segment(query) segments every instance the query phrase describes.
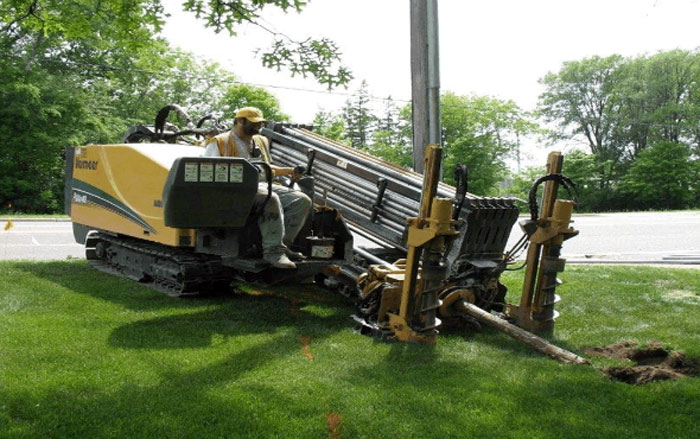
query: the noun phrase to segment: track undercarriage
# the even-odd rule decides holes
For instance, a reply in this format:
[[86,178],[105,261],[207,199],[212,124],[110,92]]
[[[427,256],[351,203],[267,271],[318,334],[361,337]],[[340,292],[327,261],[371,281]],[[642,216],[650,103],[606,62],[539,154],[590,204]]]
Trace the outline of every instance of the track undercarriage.
[[133,238],[102,233],[92,233],[86,241],[86,257],[92,266],[101,271],[134,280],[173,297],[181,297],[226,288],[235,277],[235,272],[230,268],[223,265],[221,257],[197,253],[190,250],[175,248]]

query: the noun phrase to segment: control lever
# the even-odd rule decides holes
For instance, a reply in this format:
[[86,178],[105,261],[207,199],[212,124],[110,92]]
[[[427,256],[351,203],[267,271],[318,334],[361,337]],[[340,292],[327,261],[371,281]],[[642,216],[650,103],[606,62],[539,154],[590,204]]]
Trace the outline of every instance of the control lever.
[[376,222],[382,203],[384,195],[388,182],[385,178],[381,177],[377,179],[377,184],[378,190],[376,198],[375,203],[372,207],[372,212],[370,218],[371,222]]
[[307,150],[307,162],[305,174],[307,175],[311,175],[311,173],[315,157],[316,151],[312,148],[311,148]]
[[468,170],[467,166],[463,164],[460,164],[455,167],[454,174],[454,178],[457,185],[455,193],[455,207],[453,213],[453,220],[458,220],[465,200],[468,189]]

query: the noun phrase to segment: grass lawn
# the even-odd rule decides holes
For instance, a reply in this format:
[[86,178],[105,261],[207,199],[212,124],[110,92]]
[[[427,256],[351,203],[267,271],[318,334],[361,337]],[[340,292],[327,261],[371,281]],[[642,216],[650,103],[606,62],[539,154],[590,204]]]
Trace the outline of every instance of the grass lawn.
[[9,219],[15,219],[19,220],[26,219],[64,219],[68,220],[70,217],[67,215],[61,213],[47,214],[32,214],[22,213],[4,212],[0,212],[0,219],[6,220]]
[[[260,290],[250,287],[221,298],[173,299],[134,283],[94,271],[83,261],[60,262],[0,262],[0,438],[444,438],[700,438],[700,378],[658,382],[638,387],[610,380],[596,368],[620,363],[613,360],[593,358],[593,367],[560,364],[489,328],[476,332],[465,329],[444,330],[435,347],[384,343],[352,333],[350,315],[353,310],[343,299],[321,289],[293,287]],[[580,348],[629,340],[643,343],[656,339],[693,357],[700,357],[700,271],[637,267],[566,267],[554,340],[563,347],[580,352]],[[510,301],[517,300],[521,273],[504,277],[511,290]]]

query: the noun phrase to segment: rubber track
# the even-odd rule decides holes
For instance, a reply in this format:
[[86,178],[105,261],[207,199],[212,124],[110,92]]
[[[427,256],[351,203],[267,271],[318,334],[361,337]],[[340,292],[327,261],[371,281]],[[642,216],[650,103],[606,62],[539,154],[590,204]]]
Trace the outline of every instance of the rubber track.
[[[131,238],[114,236],[98,233],[93,235],[89,238],[110,243],[110,248],[145,256],[156,260],[147,266],[127,267],[101,259],[90,259],[91,263],[95,268],[107,273],[139,281],[145,285],[171,296],[178,297],[196,294],[229,284],[233,278],[235,273],[232,269],[223,266],[220,257],[193,253],[186,250]],[[136,276],[128,272],[142,273],[142,276]],[[162,273],[170,273],[172,276],[163,276]]]

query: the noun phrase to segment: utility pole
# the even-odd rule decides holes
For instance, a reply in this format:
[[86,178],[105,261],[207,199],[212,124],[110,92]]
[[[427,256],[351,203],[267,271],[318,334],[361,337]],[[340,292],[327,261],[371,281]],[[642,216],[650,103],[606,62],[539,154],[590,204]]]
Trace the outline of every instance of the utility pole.
[[440,102],[438,19],[437,0],[410,0],[411,40],[412,99],[413,145],[413,167],[416,172],[423,173],[424,161],[424,148],[431,143],[441,145]]

